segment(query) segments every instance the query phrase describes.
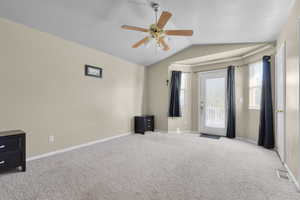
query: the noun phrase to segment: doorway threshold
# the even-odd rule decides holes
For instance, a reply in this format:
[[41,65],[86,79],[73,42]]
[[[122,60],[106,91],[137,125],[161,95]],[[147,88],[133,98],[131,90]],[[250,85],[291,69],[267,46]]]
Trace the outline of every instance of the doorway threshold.
[[222,137],[218,135],[217,135],[202,133],[200,133],[200,137],[203,137],[213,139],[219,139]]

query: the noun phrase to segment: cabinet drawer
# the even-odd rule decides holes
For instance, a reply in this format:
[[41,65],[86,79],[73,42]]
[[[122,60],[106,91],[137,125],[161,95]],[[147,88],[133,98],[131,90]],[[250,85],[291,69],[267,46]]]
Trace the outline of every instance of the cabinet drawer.
[[0,153],[5,152],[18,150],[19,148],[19,139],[15,138],[13,139],[0,140]]
[[151,121],[149,122],[148,120],[146,123],[147,128],[148,127],[153,127],[153,122]]
[[21,165],[21,153],[18,151],[14,152],[2,153],[0,155],[0,169],[16,168],[17,167]]
[[152,123],[151,122],[147,122],[146,125],[147,126],[152,126]]

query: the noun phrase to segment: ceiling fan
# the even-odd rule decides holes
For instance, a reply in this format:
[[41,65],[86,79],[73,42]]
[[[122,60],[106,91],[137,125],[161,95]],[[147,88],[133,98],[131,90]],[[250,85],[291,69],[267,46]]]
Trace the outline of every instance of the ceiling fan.
[[153,9],[155,13],[155,23],[150,25],[148,29],[134,26],[124,25],[123,24],[122,28],[128,30],[139,31],[147,33],[149,33],[149,36],[144,37],[144,38],[133,45],[132,48],[136,48],[142,45],[142,44],[146,44],[151,41],[149,40],[154,40],[156,44],[159,48],[161,48],[166,51],[170,49],[169,45],[166,43],[165,38],[167,36],[192,36],[193,34],[193,30],[164,30],[164,28],[167,23],[171,17],[172,15],[170,12],[164,11],[162,13],[158,21],[157,19],[157,15],[159,8],[159,4],[157,3],[151,2],[151,6]]

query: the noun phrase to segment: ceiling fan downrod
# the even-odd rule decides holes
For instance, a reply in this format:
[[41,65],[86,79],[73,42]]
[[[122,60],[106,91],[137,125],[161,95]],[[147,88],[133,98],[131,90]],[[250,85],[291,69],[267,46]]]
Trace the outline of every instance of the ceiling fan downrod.
[[155,13],[155,23],[156,25],[158,21],[157,20],[157,14],[160,7],[158,3],[154,2],[150,2],[150,4]]

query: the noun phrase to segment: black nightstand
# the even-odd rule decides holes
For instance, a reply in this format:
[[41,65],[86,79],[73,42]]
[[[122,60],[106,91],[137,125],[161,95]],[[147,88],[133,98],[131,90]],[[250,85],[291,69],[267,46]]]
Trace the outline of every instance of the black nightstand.
[[154,116],[146,115],[144,116],[135,116],[135,133],[139,133],[143,134],[147,131],[154,131]]
[[26,135],[23,131],[17,130],[12,131],[0,132],[0,172],[5,171],[3,170],[10,169],[20,167],[22,167],[22,171],[26,171]]

